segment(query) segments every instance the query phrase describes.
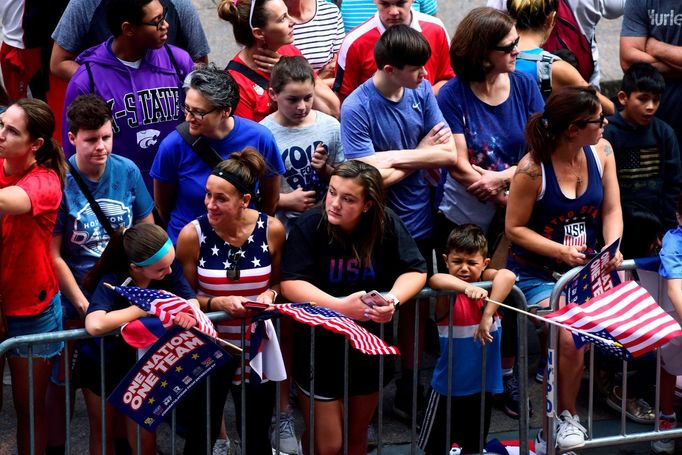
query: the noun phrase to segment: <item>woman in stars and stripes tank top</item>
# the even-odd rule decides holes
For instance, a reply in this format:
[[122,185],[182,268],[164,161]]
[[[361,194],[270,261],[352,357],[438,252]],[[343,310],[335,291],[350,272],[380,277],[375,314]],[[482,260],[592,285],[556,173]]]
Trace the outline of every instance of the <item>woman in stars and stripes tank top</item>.
[[[598,250],[598,234],[607,246],[622,236],[623,223],[614,157],[610,144],[601,137],[606,120],[593,87],[567,87],[555,91],[547,101],[544,113],[531,115],[525,130],[529,153],[521,159],[511,183],[506,220],[506,233],[513,244],[508,266],[518,277],[517,286],[523,291],[529,305],[547,306],[555,282],[554,271],[560,272],[588,263],[588,254]],[[576,349],[569,331],[560,330],[560,347],[556,369],[559,378],[557,412],[561,417],[557,433],[557,446],[563,450],[583,446],[586,436],[576,412],[576,401],[583,369],[584,349]],[[618,266],[622,261],[622,255],[618,252],[610,261],[610,266]]]
[[[250,317],[256,314],[243,306],[244,301],[252,300],[272,304],[278,295],[280,270],[280,258],[285,236],[284,227],[278,220],[248,207],[257,181],[264,174],[265,162],[256,150],[248,148],[241,152],[236,152],[217,166],[207,180],[205,202],[207,213],[185,226],[178,237],[177,254],[189,283],[197,290],[198,298],[204,312],[224,311],[232,318],[216,322],[216,328],[221,338],[241,346],[242,326],[246,331],[244,348],[246,355],[244,378],[247,383],[246,434],[240,436],[246,439],[246,453],[270,453],[269,425],[274,403],[274,385],[265,378],[253,378],[249,366]],[[228,392],[232,392],[238,417],[241,415],[240,385],[242,378],[239,357],[211,376],[211,442],[215,441],[220,426],[224,404]],[[205,410],[197,410],[196,406],[205,406],[205,389],[199,390],[186,400],[193,408],[182,413],[187,416],[188,437],[193,440],[185,446],[201,454],[205,443]],[[241,423],[236,428],[241,434]]]

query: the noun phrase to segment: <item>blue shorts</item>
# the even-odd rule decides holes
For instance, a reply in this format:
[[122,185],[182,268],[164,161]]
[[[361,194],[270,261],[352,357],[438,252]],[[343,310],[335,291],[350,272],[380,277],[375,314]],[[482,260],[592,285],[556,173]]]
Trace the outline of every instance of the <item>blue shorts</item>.
[[540,302],[550,298],[553,289],[556,283],[555,280],[539,276],[535,269],[531,267],[525,266],[509,260],[508,265],[511,271],[517,275],[517,279],[516,286],[524,293],[528,308],[539,307]]
[[[7,316],[7,322],[8,338],[26,335],[31,335],[48,333],[62,330],[62,311],[60,297],[58,292],[52,299],[45,310],[37,315],[33,316]],[[33,357],[46,358],[50,358],[59,354],[63,347],[63,343],[59,341],[31,345]],[[8,350],[10,356],[27,358],[29,354],[28,344]]]

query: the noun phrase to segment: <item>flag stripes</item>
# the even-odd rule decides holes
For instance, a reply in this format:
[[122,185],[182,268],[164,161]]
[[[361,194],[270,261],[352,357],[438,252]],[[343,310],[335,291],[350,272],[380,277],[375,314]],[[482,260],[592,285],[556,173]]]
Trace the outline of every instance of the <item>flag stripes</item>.
[[[628,354],[634,357],[640,356],[654,349],[678,336],[682,336],[682,330],[679,324],[659,306],[648,292],[634,281],[627,281],[595,297],[581,305],[571,304],[547,316],[547,318],[591,333],[605,333],[608,337],[622,344]],[[591,340],[584,338],[587,342]]]

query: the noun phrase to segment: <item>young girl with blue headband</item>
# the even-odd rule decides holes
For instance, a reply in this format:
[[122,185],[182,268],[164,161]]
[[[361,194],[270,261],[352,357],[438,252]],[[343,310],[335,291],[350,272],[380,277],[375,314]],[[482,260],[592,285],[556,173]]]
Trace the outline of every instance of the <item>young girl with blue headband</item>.
[[[196,296],[183,275],[181,266],[175,261],[175,250],[165,231],[159,226],[152,224],[138,224],[113,236],[96,265],[84,279],[84,286],[92,295],[85,320],[85,328],[91,335],[100,336],[117,329],[126,323],[147,315],[144,311],[109,289],[104,283],[136,286],[144,288],[162,289],[188,300],[198,308]],[[124,342],[121,337],[111,336],[93,339],[92,348],[83,350],[78,360],[77,377],[83,390],[90,421],[90,453],[100,453],[102,448],[101,416],[101,400],[110,394],[137,360],[136,350]],[[132,449],[136,448],[134,422],[120,414],[107,402],[106,407],[107,453],[113,453],[115,437],[113,431],[116,419],[124,419],[128,441]],[[155,435],[143,429],[141,433],[141,453],[155,453]],[[196,321],[186,313],[177,313],[174,323],[188,329],[195,325]],[[105,390],[101,390],[100,360],[106,362],[105,375]],[[104,359],[100,358],[100,343],[104,343]]]

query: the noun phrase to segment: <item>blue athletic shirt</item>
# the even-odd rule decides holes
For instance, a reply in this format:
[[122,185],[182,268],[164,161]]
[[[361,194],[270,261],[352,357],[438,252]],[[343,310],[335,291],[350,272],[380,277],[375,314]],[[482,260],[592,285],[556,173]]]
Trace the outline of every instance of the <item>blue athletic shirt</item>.
[[[405,88],[403,96],[398,102],[390,101],[380,94],[374,85],[373,80],[369,79],[350,94],[342,105],[341,124],[341,138],[346,159],[354,159],[370,156],[382,151],[415,149],[421,140],[438,122],[445,122],[432,91],[430,83],[425,79],[416,89]],[[430,187],[426,179],[426,170],[417,170],[400,182],[390,187],[387,192],[388,205],[400,218],[416,241],[430,236],[432,232],[432,218],[430,204]]]

